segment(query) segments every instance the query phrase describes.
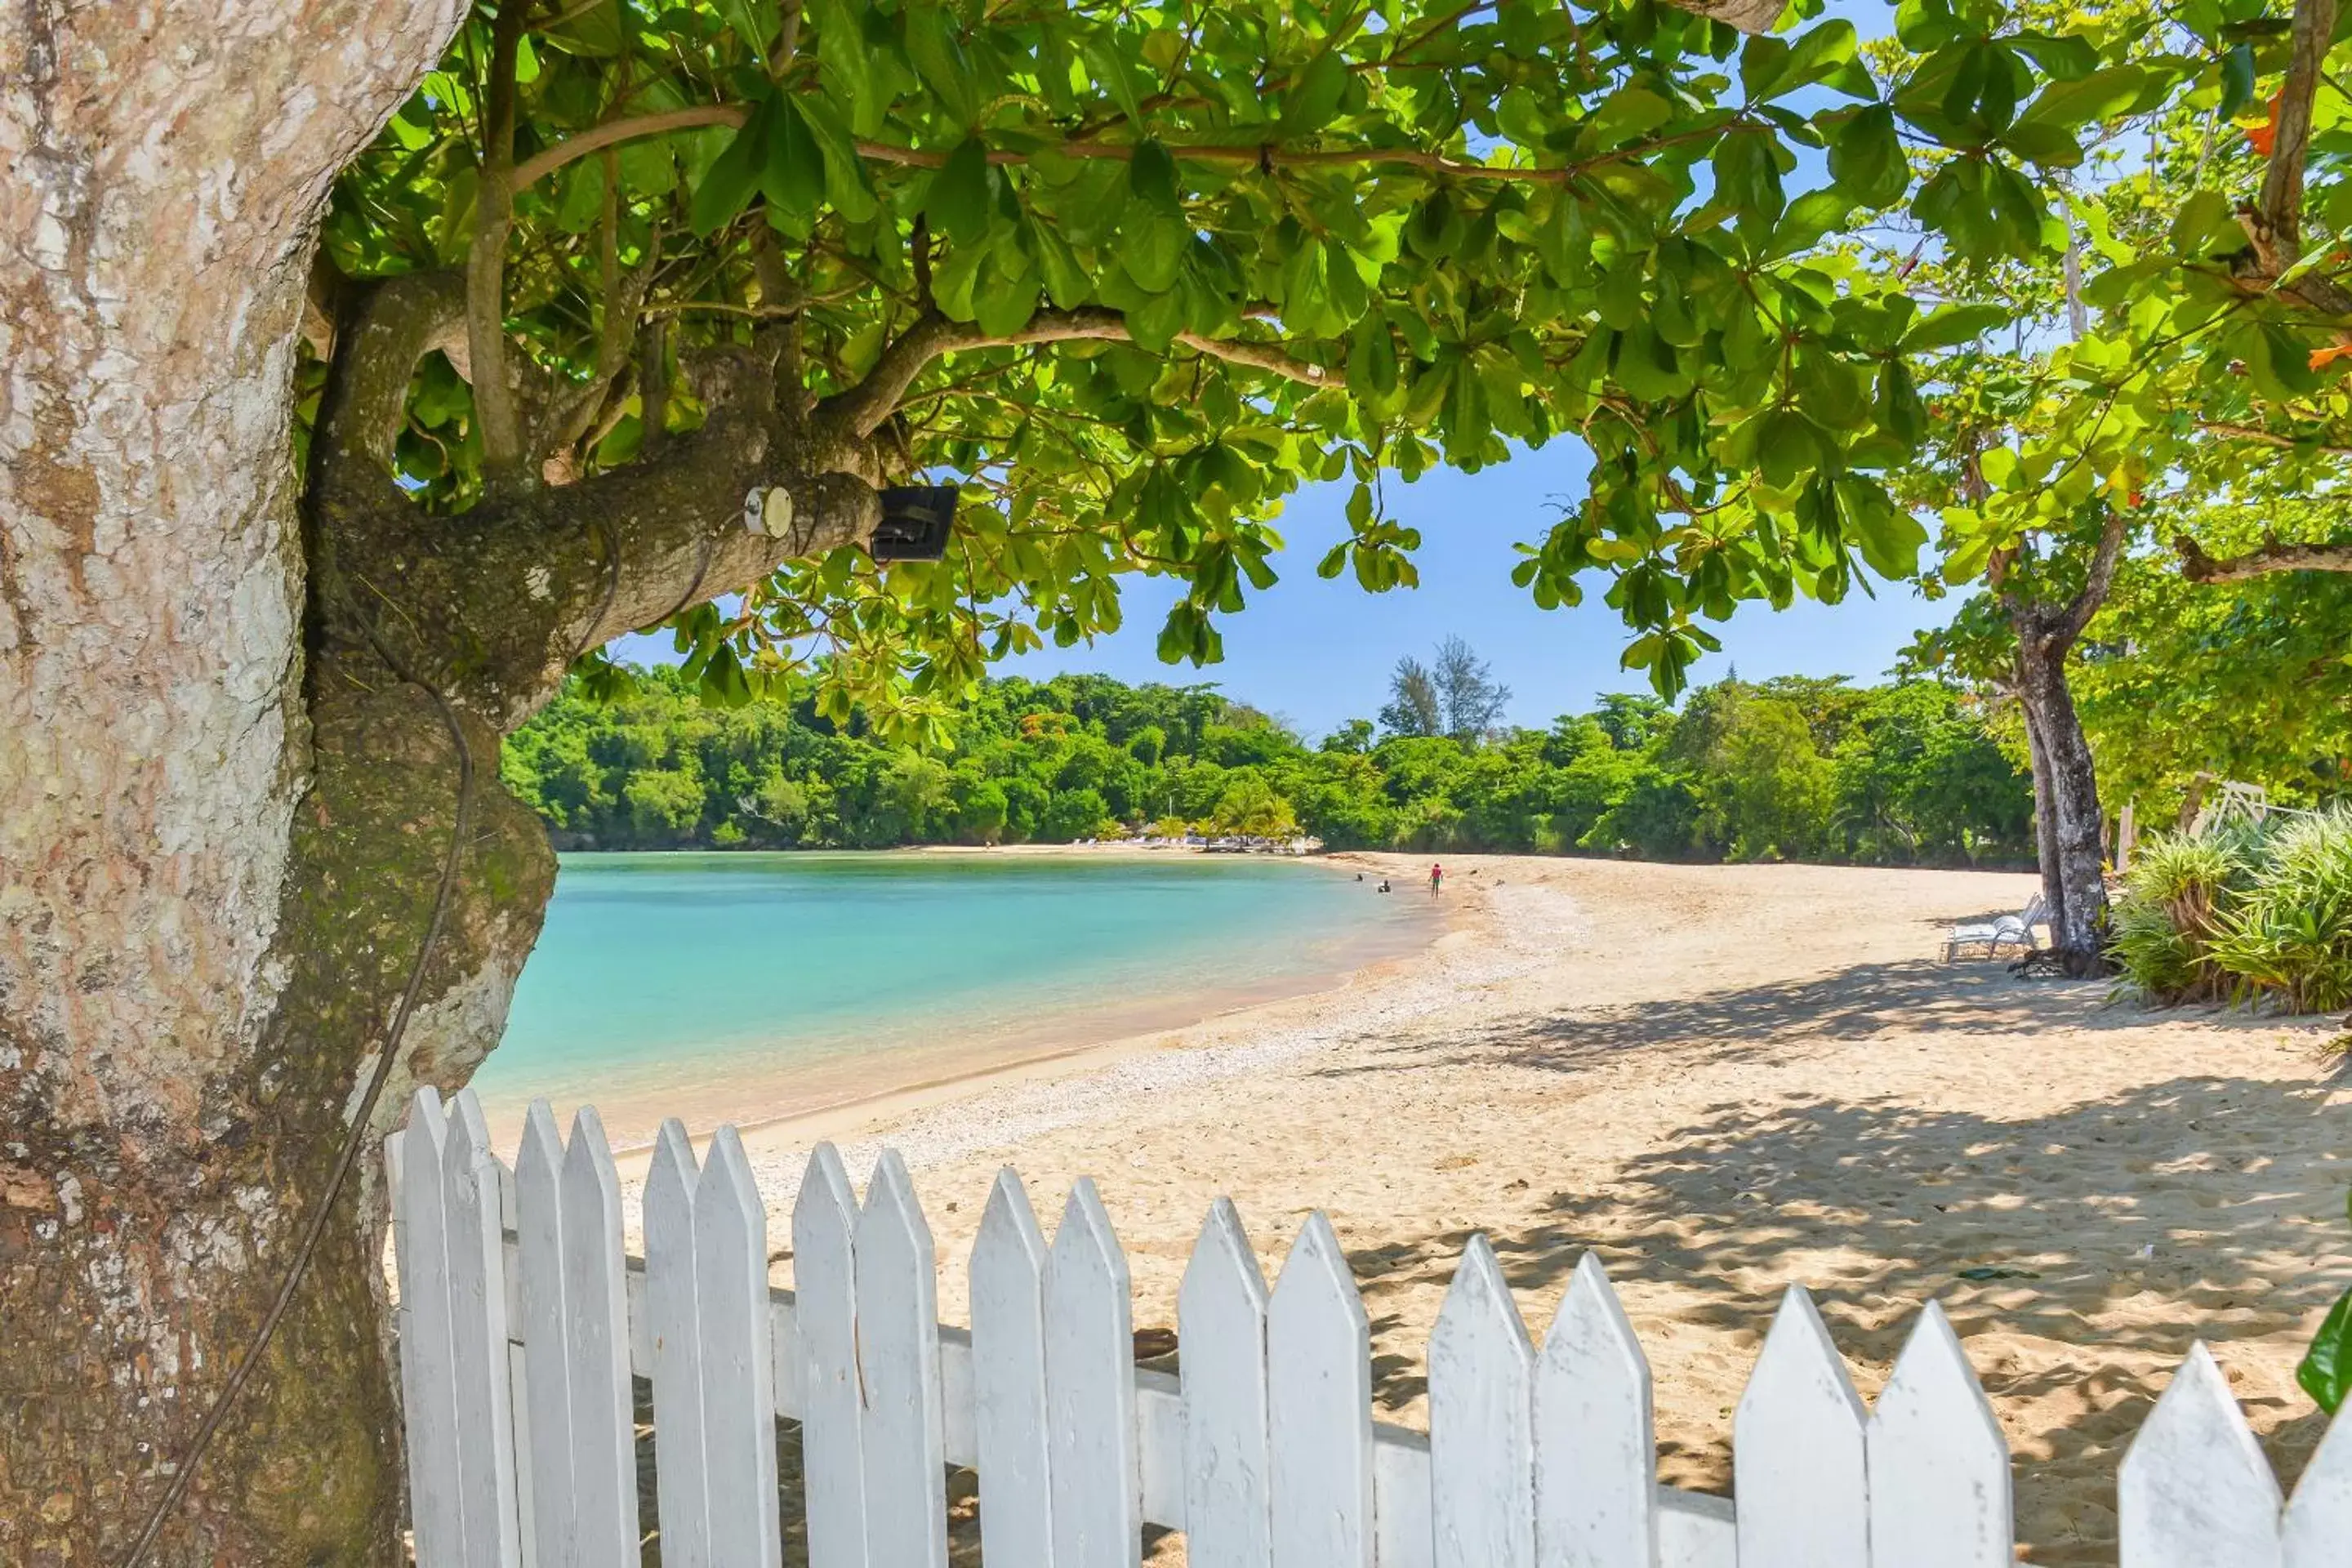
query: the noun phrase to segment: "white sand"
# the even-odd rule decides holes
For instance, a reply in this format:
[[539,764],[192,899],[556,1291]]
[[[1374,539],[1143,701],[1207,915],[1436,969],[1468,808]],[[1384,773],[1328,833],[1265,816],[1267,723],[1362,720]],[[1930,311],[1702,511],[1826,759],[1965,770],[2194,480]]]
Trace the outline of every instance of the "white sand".
[[[886,1142],[915,1167],[942,1255],[941,1311],[962,1321],[965,1256],[995,1168],[1017,1163],[1049,1227],[1069,1182],[1094,1174],[1131,1258],[1138,1328],[1174,1325],[1174,1289],[1210,1198],[1230,1194],[1250,1223],[1270,1276],[1305,1213],[1322,1207],[1349,1248],[1373,1323],[1377,1396],[1398,1418],[1421,1422],[1424,1340],[1466,1236],[1489,1235],[1538,1332],[1584,1248],[1599,1249],[1655,1369],[1663,1476],[1683,1486],[1726,1487],[1731,1411],[1783,1284],[1812,1288],[1866,1397],[1874,1394],[1920,1301],[1944,1300],[2018,1455],[2020,1533],[2050,1567],[2114,1562],[2113,1472],[2123,1447],[2192,1338],[2209,1340],[2288,1481],[2323,1430],[2291,1370],[2330,1299],[2352,1279],[2344,1088],[2315,1051],[2328,1028],[2211,1012],[2154,1014],[2107,1003],[2105,984],[2014,981],[1994,964],[1934,962],[1944,925],[2024,903],[2025,876],[1787,867],[1681,868],[1596,861],[1448,858],[1455,929],[1427,953],[1358,975],[1344,987],[1094,1052],[747,1134],[781,1250],[809,1142],[835,1137],[859,1178]],[[1421,860],[1365,857],[1416,899]]]

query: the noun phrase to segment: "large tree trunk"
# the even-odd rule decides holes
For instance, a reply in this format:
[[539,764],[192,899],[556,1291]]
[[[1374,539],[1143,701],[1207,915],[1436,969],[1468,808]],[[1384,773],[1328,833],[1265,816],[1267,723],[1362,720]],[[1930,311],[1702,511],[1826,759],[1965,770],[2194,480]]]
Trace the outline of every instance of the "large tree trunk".
[[2034,807],[2034,845],[2045,906],[2052,912],[2050,923],[2053,933],[2062,928],[2057,913],[2066,904],[2065,890],[2055,849],[2060,838],[2054,793],[2036,708],[2020,700],[2028,746],[2029,764]]
[[2069,974],[2085,975],[2102,972],[2107,905],[2100,834],[2102,816],[2092,752],[2074,705],[2064,667],[2065,652],[2045,635],[2021,637],[2018,688],[2033,748],[2040,861],[2053,942]]
[[[360,1054],[416,944],[450,811],[449,742],[389,759],[373,790],[313,759],[301,638],[306,582],[289,443],[291,380],[313,228],[331,179],[435,60],[458,19],[451,0],[275,0],[178,10],[31,1],[0,26],[0,1562],[32,1564],[120,1562],[251,1335],[340,1148]],[[152,1562],[302,1563],[388,1557],[398,1514],[368,1257],[349,1194],[299,1299]],[[457,971],[510,974],[528,931],[449,943],[439,994],[461,994]],[[523,868],[545,884],[543,849]]]

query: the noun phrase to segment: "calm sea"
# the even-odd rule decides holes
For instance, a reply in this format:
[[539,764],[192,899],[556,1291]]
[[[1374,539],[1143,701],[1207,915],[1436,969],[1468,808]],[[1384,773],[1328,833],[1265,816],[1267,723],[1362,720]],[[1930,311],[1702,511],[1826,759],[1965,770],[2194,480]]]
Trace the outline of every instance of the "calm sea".
[[599,1105],[616,1144],[644,1141],[661,1115],[682,1114],[691,1125],[793,1115],[1305,991],[1360,964],[1412,950],[1434,934],[1428,900],[1327,866],[1234,857],[1068,857],[667,853],[564,856],[543,934],[520,979],[503,1042],[474,1080],[494,1121],[512,1126],[530,1098]]

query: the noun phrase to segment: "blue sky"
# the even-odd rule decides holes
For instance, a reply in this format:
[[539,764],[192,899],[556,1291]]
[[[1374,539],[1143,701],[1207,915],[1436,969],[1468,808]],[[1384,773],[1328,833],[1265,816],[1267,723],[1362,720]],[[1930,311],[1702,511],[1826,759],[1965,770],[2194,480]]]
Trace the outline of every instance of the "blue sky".
[[[1282,579],[1237,615],[1220,617],[1226,658],[1217,666],[1162,665],[1155,649],[1160,625],[1180,585],[1167,579],[1124,578],[1125,622],[1119,633],[1067,649],[1051,648],[1006,661],[998,670],[1041,679],[1061,672],[1101,672],[1130,682],[1213,683],[1231,697],[1280,716],[1312,741],[1353,717],[1372,717],[1385,700],[1389,673],[1402,655],[1423,657],[1447,634],[1465,637],[1513,692],[1506,721],[1543,728],[1559,714],[1585,710],[1601,692],[1648,690],[1645,672],[1621,669],[1618,658],[1631,634],[1601,597],[1607,579],[1588,573],[1584,604],[1546,613],[1509,580],[1517,542],[1538,541],[1563,502],[1582,497],[1588,457],[1580,442],[1565,438],[1473,475],[1439,468],[1410,486],[1390,474],[1385,488],[1391,515],[1423,531],[1419,587],[1370,595],[1348,574],[1326,582],[1313,567],[1347,530],[1343,510],[1350,482],[1308,485],[1292,498],[1277,524],[1287,547],[1274,562]],[[1746,604],[1728,624],[1706,623],[1725,645],[1694,669],[1694,682],[1714,681],[1736,666],[1742,678],[1845,674],[1865,682],[1882,676],[1918,628],[1945,624],[1960,600],[1925,601],[1910,584],[1874,583],[1875,599],[1856,592],[1836,606],[1800,599],[1777,615],[1766,603]],[[668,633],[621,638],[614,654],[640,661],[674,662]]]
[[[1583,605],[1546,613],[1509,580],[1517,542],[1539,540],[1564,500],[1581,497],[1587,457],[1579,442],[1561,440],[1474,475],[1438,468],[1410,486],[1390,475],[1386,489],[1391,514],[1423,531],[1420,587],[1370,595],[1347,574],[1331,582],[1315,576],[1314,564],[1344,533],[1348,481],[1307,487],[1292,499],[1278,525],[1288,545],[1276,563],[1283,579],[1235,616],[1222,617],[1226,658],[1206,668],[1160,664],[1154,648],[1161,616],[1178,591],[1171,582],[1129,578],[1123,629],[1089,646],[1047,650],[1006,662],[1003,670],[1040,679],[1065,671],[1098,671],[1131,681],[1214,682],[1229,695],[1285,717],[1311,739],[1352,717],[1372,717],[1384,700],[1389,671],[1402,654],[1423,656],[1445,635],[1464,636],[1513,690],[1507,721],[1538,727],[1608,691],[1647,689],[1645,672],[1622,670],[1618,658],[1630,634],[1601,598],[1606,580],[1590,574]],[[1958,601],[1925,602],[1909,584],[1875,584],[1875,601],[1856,594],[1838,606],[1800,601],[1777,616],[1767,604],[1749,605],[1716,631],[1726,646],[1696,667],[1695,680],[1715,680],[1734,666],[1748,679],[1789,673],[1877,678],[1918,628],[1945,622]]]

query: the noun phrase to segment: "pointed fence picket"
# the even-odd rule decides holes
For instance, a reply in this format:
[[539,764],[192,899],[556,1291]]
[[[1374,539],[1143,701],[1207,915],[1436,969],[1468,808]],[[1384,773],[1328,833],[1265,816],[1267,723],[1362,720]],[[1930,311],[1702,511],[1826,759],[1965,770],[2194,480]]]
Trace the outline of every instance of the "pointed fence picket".
[[1369,1323],[1347,1261],[1328,1219],[1318,1210],[1307,1215],[1269,1299],[1268,1332],[1273,1568],[1371,1568],[1373,1562],[1373,1438],[1370,1415]]
[[971,1254],[970,1278],[976,1449],[989,1460],[980,1475],[982,1558],[1053,1567],[1044,1298],[1046,1246],[1020,1178],[1008,1168],[996,1178]]
[[2304,1471],[2284,1514],[2282,1533],[2285,1568],[2318,1568],[2343,1563],[2352,1535],[2352,1420],[2332,1424]]
[[[530,1108],[510,1188],[471,1095],[422,1091],[389,1144],[415,1553],[418,1568],[616,1568],[637,1561],[645,1524],[671,1568],[777,1568],[776,1420],[800,1421],[810,1568],[944,1568],[949,1464],[979,1469],[982,1548],[991,1559],[1049,1568],[1133,1568],[1145,1524],[1182,1531],[1197,1568],[1986,1568],[2012,1560],[2009,1456],[1952,1325],[1930,1302],[1867,1415],[1811,1299],[1792,1288],[1782,1300],[1734,1422],[1734,1501],[1656,1485],[1650,1367],[1598,1260],[1580,1260],[1539,1351],[1529,1342],[1504,1268],[1483,1237],[1470,1240],[1430,1342],[1430,1436],[1371,1419],[1368,1322],[1337,1235],[1320,1213],[1307,1217],[1270,1294],[1238,1215],[1221,1198],[1207,1216],[1179,1293],[1180,1373],[1134,1366],[1127,1265],[1097,1192],[1081,1180],[1049,1247],[1013,1172],[998,1176],[971,1257],[971,1331],[937,1324],[934,1243],[903,1163],[886,1153],[860,1203],[834,1149],[813,1152],[792,1219],[794,1291],[770,1289],[765,1213],[739,1140],[722,1128],[698,1163],[681,1126],[665,1123],[649,1162],[642,1266],[623,1257],[619,1184],[593,1110],[562,1141],[546,1107]],[[2195,1344],[2130,1448],[2117,1479],[2121,1568],[2336,1568],[2352,1529],[2352,1420],[2327,1434],[2286,1504],[2210,1352]],[[658,1519],[637,1519],[631,1376],[653,1381]]]
[[1785,1294],[1734,1417],[1734,1496],[1746,1500],[1736,1515],[1739,1568],[1871,1568],[1864,1407],[1811,1297],[1793,1285]]
[[539,1568],[623,1568],[640,1560],[632,1400],[626,1357],[625,1261],[618,1182],[600,1123],[592,1109],[579,1111],[567,1150],[544,1100],[530,1107],[516,1167],[518,1260],[530,1441],[528,1454]]
[[1234,1205],[1221,1196],[1212,1206],[1181,1281],[1178,1304],[1181,1384],[1184,1415],[1184,1507],[1188,1560],[1192,1568],[1270,1568],[1271,1544],[1267,1339],[1268,1291]]
[[672,1119],[659,1127],[643,1200],[646,1243],[646,1316],[650,1327],[658,1513],[663,1562],[704,1566],[711,1558],[707,1456],[694,1249],[694,1212],[699,1169],[681,1123]]
[[1996,1418],[1938,1302],[1927,1303],[1876,1403],[1866,1431],[1870,1538],[1874,1563],[1915,1568],[2006,1568],[2014,1559],[2008,1452]]
[[902,1161],[893,1150],[884,1153],[869,1185],[855,1237],[857,1377],[865,1409],[860,1436],[867,1520],[867,1561],[912,1568],[947,1568],[944,1426],[933,1240]]
[[2277,1483],[2210,1353],[2201,1342],[2195,1343],[2132,1442],[2119,1470],[2117,1490],[2118,1539],[2123,1560],[2133,1568],[2207,1568],[2225,1563],[2233,1568],[2283,1568],[2282,1500]]
[[1431,1336],[1429,1347],[1432,1510],[1435,1568],[1534,1568],[1532,1385],[1534,1353],[1496,1255],[1483,1234],[1472,1237]]
[[1052,1510],[1052,1547],[1055,1568],[1131,1568],[1140,1561],[1140,1475],[1129,1268],[1091,1178],[1080,1178],[1070,1195],[1047,1259],[1043,1293],[1048,1415],[1048,1489]]
[[1538,1568],[1648,1568],[1659,1559],[1659,1532],[1651,1374],[1647,1361],[1599,1261],[1588,1251],[1580,1259],[1545,1341],[1534,1381],[1536,1540]]
[[865,1568],[866,1557],[863,1424],[866,1405],[857,1382],[855,1241],[858,1207],[845,1168],[834,1146],[823,1142],[813,1151],[794,1209],[792,1225],[800,1384],[805,1402],[802,1441],[807,1537],[812,1562],[831,1568]]

